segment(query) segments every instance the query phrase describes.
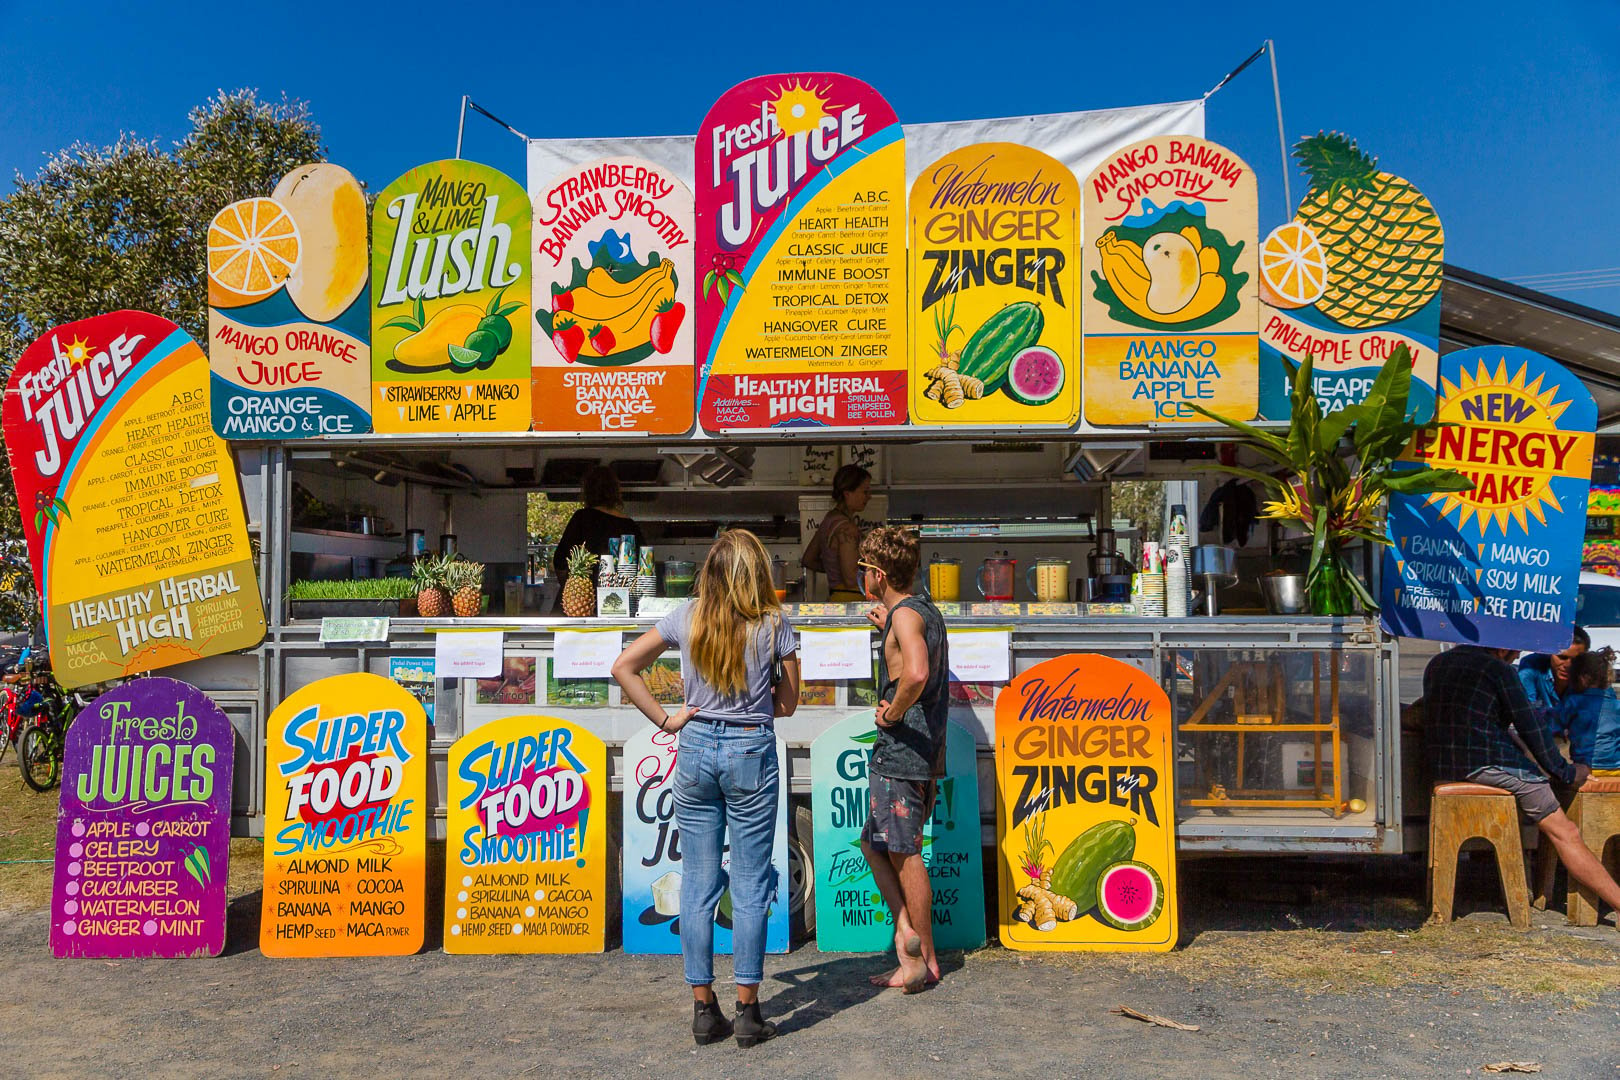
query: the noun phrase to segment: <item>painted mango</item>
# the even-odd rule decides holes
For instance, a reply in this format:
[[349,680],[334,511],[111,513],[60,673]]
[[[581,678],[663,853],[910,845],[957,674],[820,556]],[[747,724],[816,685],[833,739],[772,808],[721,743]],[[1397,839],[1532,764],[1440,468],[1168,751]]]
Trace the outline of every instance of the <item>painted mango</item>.
[[444,308],[435,313],[421,329],[401,340],[394,350],[394,358],[401,366],[428,371],[442,369],[450,360],[449,345],[462,346],[479,325],[485,314],[481,308],[471,305],[459,304]]

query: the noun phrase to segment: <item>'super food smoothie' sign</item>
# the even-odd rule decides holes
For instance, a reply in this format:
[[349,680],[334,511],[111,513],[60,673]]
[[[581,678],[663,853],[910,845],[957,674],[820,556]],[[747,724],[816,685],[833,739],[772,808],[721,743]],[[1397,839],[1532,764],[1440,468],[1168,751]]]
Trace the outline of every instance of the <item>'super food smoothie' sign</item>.
[[3,427],[28,548],[45,606],[45,620],[54,674],[65,687],[79,686],[251,647],[263,638],[265,624],[236,471],[227,445],[209,427],[208,361],[196,343],[173,323],[145,312],[121,311],[55,327],[32,344],[19,360],[6,387]]
[[270,716],[267,726],[265,859],[260,948],[270,956],[407,955],[420,949],[424,937],[427,821],[426,790],[426,719],[418,700],[391,680],[368,673],[354,673],[322,679],[290,694]]
[[445,951],[453,953],[563,953],[603,951],[605,941],[607,796],[606,747],[600,738],[568,721],[542,716],[513,716],[494,721],[459,739],[450,750],[447,809],[448,859],[445,881]]
[[[622,933],[625,952],[645,954],[677,954],[681,951],[680,926],[682,918],[711,918],[715,953],[728,954],[732,951],[732,905],[729,884],[730,850],[728,845],[721,857],[722,893],[710,913],[683,912],[682,890],[684,875],[681,834],[675,819],[675,793],[678,735],[643,726],[626,740],[624,750],[625,793],[622,844]],[[780,799],[772,851],[771,877],[774,885],[766,922],[766,952],[787,953],[790,944],[791,922],[788,869],[787,799]],[[786,743],[777,739],[778,760],[786,760]]]
[[373,208],[371,309],[374,425],[378,432],[524,431],[531,425],[530,203],[520,184],[489,167],[463,160],[445,160],[416,167],[383,189]]
[[1310,186],[1293,219],[1275,228],[1262,242],[1259,255],[1261,315],[1261,416],[1285,421],[1289,415],[1289,394],[1285,366],[1296,366],[1308,353],[1313,359],[1313,387],[1324,414],[1364,400],[1382,363],[1402,343],[1413,355],[1414,382],[1408,410],[1420,422],[1432,417],[1439,338],[1444,235],[1440,219],[1426,198],[1410,182],[1377,168],[1377,162],[1341,133],[1322,133],[1299,141],[1293,153],[1309,175]]
[[226,715],[201,690],[168,678],[147,678],[104,693],[81,712],[66,734],[52,899],[51,946],[56,957],[180,957],[219,954],[225,942],[234,731]]
[[1247,163],[1222,146],[1190,136],[1159,136],[1128,146],[1109,155],[1083,184],[1082,328],[1084,336],[1085,416],[1092,423],[1114,425],[1203,421],[1194,404],[1242,421],[1254,418],[1258,409],[1257,184]]
[[907,420],[906,238],[904,140],[893,109],[867,84],[836,73],[761,76],[732,88],[709,110],[696,139],[697,271],[703,274],[697,297],[697,352],[701,363],[700,416],[706,430],[751,429],[796,425],[846,427],[900,424]]
[[640,433],[681,434],[691,428],[694,406],[693,254],[694,242],[693,201],[689,189],[669,172],[640,159],[618,158],[583,165],[534,190],[533,260],[535,339],[533,376],[534,426],[537,431],[586,434]]
[[1078,276],[1079,187],[1070,169],[1040,151],[1007,143],[982,143],[954,151],[923,170],[911,191],[911,420],[916,424],[1027,425],[1072,426],[1079,418]]
[[[811,745],[817,947],[823,951],[880,952],[893,945],[893,917],[876,885],[859,843],[869,810],[868,764],[876,734],[873,711],[865,709],[827,730]],[[984,943],[984,898],[975,741],[966,729],[953,723],[947,726],[946,776],[938,782],[933,813],[924,829],[922,854],[933,889],[932,926],[937,948],[972,949]]]
[[1384,627],[1393,634],[1515,649],[1557,652],[1568,646],[1575,615],[1597,413],[1591,394],[1568,370],[1543,355],[1521,348],[1495,346],[1456,351],[1439,359],[1438,426],[1421,431],[1403,457],[1413,463],[1456,470],[1474,481],[1474,490],[1423,496],[1390,495],[1381,603]]
[[1177,940],[1174,762],[1170,704],[1164,690],[1145,672],[1121,661],[1095,654],[1058,656],[1024,671],[1001,691],[996,703],[995,734],[1000,938],[1008,948],[1169,951]]
[[366,287],[370,262],[365,195],[355,178],[339,165],[321,163],[300,166],[282,178],[268,198],[252,198],[227,205],[209,224],[207,250],[212,417],[214,431],[227,440],[278,439],[364,432],[370,430],[370,310]]

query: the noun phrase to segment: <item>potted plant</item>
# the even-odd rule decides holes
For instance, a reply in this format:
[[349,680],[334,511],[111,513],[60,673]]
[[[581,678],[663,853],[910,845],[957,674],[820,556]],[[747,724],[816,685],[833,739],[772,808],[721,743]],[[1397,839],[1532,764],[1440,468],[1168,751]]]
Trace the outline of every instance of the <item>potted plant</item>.
[[380,578],[342,581],[295,581],[288,587],[289,614],[292,619],[313,619],[329,617],[399,617],[402,601],[414,597],[416,590],[413,582],[404,578]]
[[1314,392],[1310,354],[1290,373],[1291,417],[1287,432],[1272,432],[1192,406],[1199,412],[1238,433],[1237,441],[1277,466],[1275,472],[1224,466],[1220,471],[1244,476],[1266,485],[1277,497],[1263,505],[1260,518],[1296,525],[1313,538],[1306,585],[1310,610],[1319,615],[1355,615],[1358,600],[1369,613],[1379,610],[1375,599],[1343,558],[1343,548],[1355,539],[1381,545],[1389,543],[1384,531],[1385,498],[1391,493],[1414,495],[1472,490],[1473,482],[1458,472],[1398,461],[1421,426],[1408,421],[1407,408],[1412,379],[1412,357],[1404,343],[1385,361],[1364,400],[1324,417]]

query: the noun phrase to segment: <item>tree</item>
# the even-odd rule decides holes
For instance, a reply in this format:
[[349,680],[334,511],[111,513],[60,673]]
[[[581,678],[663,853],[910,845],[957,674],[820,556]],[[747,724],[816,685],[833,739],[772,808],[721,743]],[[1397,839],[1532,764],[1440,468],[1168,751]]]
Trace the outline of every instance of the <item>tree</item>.
[[[16,178],[16,190],[0,202],[0,374],[4,381],[26,345],[55,325],[125,308],[145,310],[172,320],[201,341],[206,341],[206,235],[211,218],[230,201],[269,193],[282,175],[300,164],[325,160],[325,148],[306,104],[296,101],[263,102],[251,90],[221,93],[189,114],[191,131],[171,148],[127,135],[106,148],[79,143],[53,154],[33,179]],[[21,526],[8,460],[0,460],[0,550],[21,553]],[[11,588],[0,595],[0,627],[18,626],[34,603]]]

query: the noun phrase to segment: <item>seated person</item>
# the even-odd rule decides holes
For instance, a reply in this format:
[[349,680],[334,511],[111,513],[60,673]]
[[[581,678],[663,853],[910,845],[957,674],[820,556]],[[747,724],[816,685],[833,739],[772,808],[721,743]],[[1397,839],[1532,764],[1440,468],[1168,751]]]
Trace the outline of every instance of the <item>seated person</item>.
[[1556,654],[1535,653],[1524,656],[1518,663],[1518,676],[1533,709],[1544,715],[1556,709],[1567,686],[1570,664],[1577,657],[1586,653],[1590,646],[1590,637],[1578,624],[1573,630],[1571,646]]
[[1566,732],[1570,741],[1570,756],[1575,763],[1590,765],[1595,773],[1620,774],[1620,701],[1612,687],[1614,654],[1609,648],[1577,656],[1570,666],[1568,690],[1556,713],[1553,726],[1556,732]]

